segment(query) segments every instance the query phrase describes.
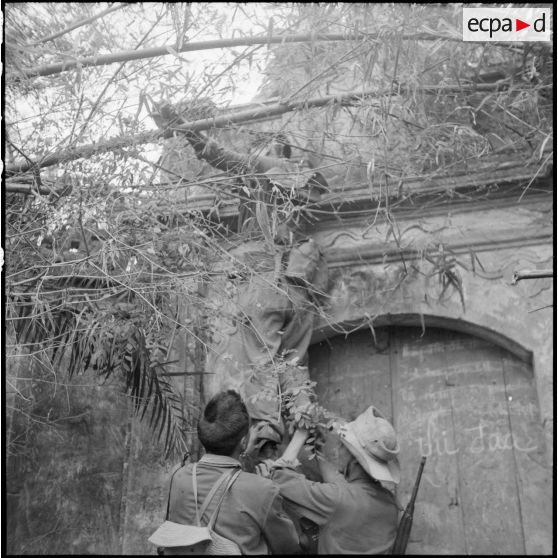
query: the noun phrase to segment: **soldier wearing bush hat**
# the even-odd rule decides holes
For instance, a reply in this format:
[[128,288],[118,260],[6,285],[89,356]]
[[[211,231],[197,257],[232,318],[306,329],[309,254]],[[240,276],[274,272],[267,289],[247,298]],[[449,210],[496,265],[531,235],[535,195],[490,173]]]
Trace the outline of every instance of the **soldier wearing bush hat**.
[[299,516],[315,523],[319,528],[317,554],[379,554],[390,553],[397,532],[398,509],[392,489],[401,479],[398,459],[399,445],[395,431],[392,426],[375,407],[370,406],[353,421],[334,424],[332,430],[336,437],[337,462],[335,466],[318,453],[318,463],[323,482],[312,482],[296,469],[299,464],[295,457],[305,441],[306,435],[300,431],[295,432],[292,442],[286,449],[282,458],[274,462],[268,461],[259,473],[268,475],[279,485],[281,494],[288,505]]
[[363,468],[371,477],[379,481],[399,483],[400,477],[400,469],[398,460],[399,446],[394,428],[375,407],[371,406],[353,421],[340,426],[338,432],[342,442]]

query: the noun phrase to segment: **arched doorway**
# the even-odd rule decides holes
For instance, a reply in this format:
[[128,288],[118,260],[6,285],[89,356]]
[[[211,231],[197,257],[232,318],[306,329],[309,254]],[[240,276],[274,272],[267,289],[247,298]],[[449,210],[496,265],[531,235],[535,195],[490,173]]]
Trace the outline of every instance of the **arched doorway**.
[[418,497],[408,553],[423,554],[540,554],[550,552],[552,539],[551,476],[545,461],[545,448],[531,366],[506,350],[478,337],[441,328],[391,327],[364,330],[323,340],[310,348],[310,375],[316,382],[321,404],[348,419],[353,418],[370,404],[376,405],[392,419],[400,437],[402,474],[398,495],[403,505],[408,502],[422,453],[428,457]]

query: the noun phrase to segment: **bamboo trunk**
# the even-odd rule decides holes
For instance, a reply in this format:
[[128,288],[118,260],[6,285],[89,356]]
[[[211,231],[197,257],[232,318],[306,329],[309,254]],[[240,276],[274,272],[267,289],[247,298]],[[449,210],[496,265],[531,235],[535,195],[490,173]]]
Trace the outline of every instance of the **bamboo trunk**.
[[[46,76],[60,73],[78,67],[102,66],[118,62],[122,62],[168,55],[176,55],[177,53],[244,46],[325,41],[369,40],[378,40],[378,33],[357,33],[355,34],[300,34],[296,35],[247,37],[232,39],[224,39],[186,43],[179,48],[174,45],[166,45],[138,50],[129,50],[103,55],[94,56],[31,68],[23,72],[24,77]],[[423,32],[400,36],[402,40],[437,40],[462,41],[454,37]]]

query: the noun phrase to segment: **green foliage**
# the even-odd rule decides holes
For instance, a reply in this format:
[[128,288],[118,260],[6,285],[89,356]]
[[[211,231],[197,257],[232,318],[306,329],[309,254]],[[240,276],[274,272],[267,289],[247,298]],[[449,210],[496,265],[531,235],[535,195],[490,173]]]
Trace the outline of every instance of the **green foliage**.
[[[316,401],[315,390],[316,382],[309,381],[305,381],[302,385],[290,388],[283,393],[282,404],[282,412],[289,434],[292,435],[296,429],[303,429],[309,432],[305,445],[309,448],[309,460],[316,459],[317,454],[324,442],[324,438],[323,434],[324,430],[328,430],[337,417]],[[304,404],[296,404],[301,398]],[[308,399],[309,403],[305,403]]]
[[289,434],[292,435],[296,429],[303,429],[309,432],[306,443],[310,451],[310,459],[315,458],[316,453],[323,441],[322,431],[328,428],[337,417],[318,403],[315,390],[316,382],[309,380],[305,380],[300,383],[293,380],[292,369],[293,365],[282,359],[277,359],[272,363],[256,368],[253,373],[258,376],[258,387],[264,377],[265,379],[258,392],[250,398],[252,402],[263,401],[269,401],[276,402],[279,395],[282,418]]

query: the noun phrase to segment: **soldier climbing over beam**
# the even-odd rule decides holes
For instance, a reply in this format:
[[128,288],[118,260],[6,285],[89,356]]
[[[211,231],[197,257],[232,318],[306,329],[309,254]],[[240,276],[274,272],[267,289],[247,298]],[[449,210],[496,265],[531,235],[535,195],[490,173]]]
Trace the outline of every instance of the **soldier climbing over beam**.
[[[192,146],[198,158],[233,176],[235,181],[240,181],[246,198],[239,210],[238,232],[243,234],[244,242],[229,253],[244,267],[229,276],[228,295],[218,302],[222,311],[217,324],[206,367],[215,375],[218,389],[238,389],[244,396],[252,421],[247,451],[253,463],[273,455],[275,449],[284,439],[281,400],[282,395],[290,396],[291,415],[309,408],[316,395],[310,386],[307,362],[307,351],[312,333],[317,295],[326,291],[327,283],[327,265],[316,243],[301,233],[298,218],[301,212],[292,209],[311,201],[317,201],[328,186],[324,176],[304,162],[292,162],[284,138],[279,149],[270,149],[264,154],[244,154],[225,148],[201,132],[179,130]],[[184,124],[184,119],[175,108],[167,104],[155,104],[153,118],[160,128],[167,129]]]

